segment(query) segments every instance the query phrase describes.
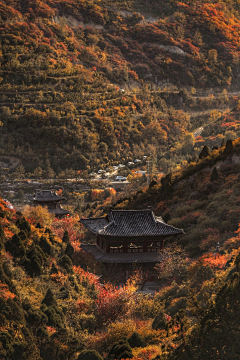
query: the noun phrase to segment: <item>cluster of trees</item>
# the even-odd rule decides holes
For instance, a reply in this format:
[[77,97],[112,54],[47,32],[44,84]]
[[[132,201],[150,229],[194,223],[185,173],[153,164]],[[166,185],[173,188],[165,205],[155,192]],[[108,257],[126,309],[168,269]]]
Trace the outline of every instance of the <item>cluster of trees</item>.
[[[108,1],[101,3],[94,1],[78,1],[75,5],[71,1],[29,2],[25,7],[19,2],[12,2],[9,6],[2,4],[1,50],[4,55],[1,59],[1,81],[0,88],[2,109],[0,115],[1,153],[21,157],[26,172],[42,172],[41,176],[51,177],[66,170],[90,170],[100,164],[113,164],[118,161],[131,161],[142,154],[158,153],[162,160],[158,166],[166,170],[198,151],[198,144],[189,143],[188,147],[182,146],[194,126],[187,112],[197,98],[191,101],[182,88],[189,87],[205,88],[213,85],[219,88],[226,88],[237,79],[238,65],[238,14],[232,12],[233,5],[210,4],[203,2],[196,4],[172,2],[166,5],[154,3],[155,8],[169,16],[148,24],[141,15],[124,16],[119,13],[118,6],[123,6],[122,2],[107,7]],[[166,83],[175,84],[173,94],[161,91]],[[88,21],[96,25],[88,27]],[[174,150],[169,154],[171,146]],[[134,3],[130,10],[134,10]]]
[[[221,148],[210,151],[208,147],[204,146],[197,159],[193,159],[186,166],[179,170],[162,177],[160,183],[152,183],[149,187],[144,189],[133,196],[129,196],[118,200],[116,204],[117,208],[141,208],[149,206],[154,206],[156,213],[160,215],[170,224],[179,228],[183,228],[186,233],[179,241],[192,256],[199,256],[207,251],[214,252],[218,241],[219,241],[223,252],[228,250],[228,243],[226,240],[235,236],[235,232],[238,228],[239,204],[239,188],[238,181],[240,174],[240,169],[238,164],[239,148],[239,139],[234,141],[228,140],[226,144],[222,144]],[[214,219],[212,215],[214,212]]]
[[44,360],[68,357],[77,360],[109,360],[118,359],[149,360],[158,359],[171,360],[179,358],[211,359],[216,358],[237,359],[239,348],[237,340],[239,320],[238,302],[239,296],[239,238],[240,228],[235,238],[228,240],[228,254],[205,254],[194,261],[179,245],[168,246],[165,251],[164,261],[154,269],[164,285],[153,297],[136,293],[137,286],[143,277],[143,273],[138,269],[124,287],[117,287],[113,284],[100,282],[100,275],[105,278],[105,270],[89,257],[81,255],[81,251],[75,244],[78,234],[77,219],[52,219],[49,224],[49,217],[45,214],[46,220],[41,224],[31,211],[26,212],[25,216],[6,207],[6,203],[0,199],[1,214],[0,219],[0,317],[1,321],[0,338],[0,355],[2,359]]

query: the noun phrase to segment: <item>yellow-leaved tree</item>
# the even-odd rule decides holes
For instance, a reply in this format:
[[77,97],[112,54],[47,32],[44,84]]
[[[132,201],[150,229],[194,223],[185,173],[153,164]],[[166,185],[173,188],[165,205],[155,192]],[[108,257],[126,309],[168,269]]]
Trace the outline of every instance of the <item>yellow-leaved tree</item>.
[[26,205],[28,206],[25,206],[22,212],[23,214],[26,218],[31,220],[33,224],[35,224],[39,223],[44,227],[50,227],[55,217],[55,215],[50,213],[47,208],[48,207],[36,206],[36,207]]

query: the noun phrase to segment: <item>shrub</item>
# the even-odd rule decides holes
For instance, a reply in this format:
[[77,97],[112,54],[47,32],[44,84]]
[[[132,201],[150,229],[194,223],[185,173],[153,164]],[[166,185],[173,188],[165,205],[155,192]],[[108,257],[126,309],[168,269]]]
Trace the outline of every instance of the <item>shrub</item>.
[[31,267],[29,267],[29,271],[28,271],[30,276],[32,276],[32,277],[41,275],[43,271],[41,263],[40,263],[38,258],[34,258],[30,263]]
[[132,348],[139,347],[144,347],[145,345],[143,339],[139,333],[135,332],[133,332],[133,334],[128,338],[128,342],[129,344]]
[[156,330],[160,329],[164,330],[166,329],[167,321],[164,313],[162,312],[163,311],[159,312],[157,316],[155,318],[152,325],[152,328]]
[[111,346],[115,343],[120,339],[126,338],[130,336],[134,331],[136,326],[135,322],[132,320],[128,319],[126,320],[118,321],[110,324],[108,327],[107,339],[108,344]]
[[63,255],[59,261],[59,265],[63,267],[68,273],[73,273],[72,264],[72,262],[68,255]]
[[8,351],[12,350],[12,344],[11,346],[12,339],[11,335],[7,332],[5,331],[1,331],[0,334],[0,343],[1,343],[3,348]]
[[90,315],[83,313],[78,316],[78,321],[80,325],[82,330],[88,330],[89,333],[94,332],[94,330],[96,327],[96,320],[94,315],[90,314]]
[[95,350],[83,350],[79,355],[77,360],[103,360],[102,356]]
[[191,280],[191,282],[197,285],[200,284],[205,281],[216,277],[215,276],[213,269],[207,264],[208,265],[201,266],[198,268]]
[[22,217],[18,219],[17,218],[16,224],[19,229],[24,231],[27,235],[28,236],[30,236],[31,232],[31,227],[28,221],[23,217]]
[[134,317],[135,315],[138,319],[147,320],[150,318],[154,318],[159,310],[159,304],[156,302],[154,300],[150,295],[148,296],[142,295],[144,296],[139,295],[137,299],[136,303],[133,310],[134,312]]
[[43,264],[45,259],[46,259],[45,255],[41,248],[37,245],[33,245],[32,249],[29,251],[27,255],[30,260],[32,260],[36,258],[37,258],[40,263]]
[[11,265],[6,261],[5,261],[2,266],[4,272],[6,276],[10,279],[14,278],[13,277],[13,274],[11,269]]
[[[13,299],[9,298],[8,299],[7,301],[0,302],[0,311],[5,315],[8,320],[10,320],[21,323],[21,324],[25,324],[25,315],[20,303],[20,302],[15,296]],[[1,301],[1,297],[0,299]]]
[[58,329],[63,327],[63,314],[62,312],[57,306],[53,305],[54,306],[50,306],[45,309],[44,312],[48,319],[47,324],[49,326],[51,326]]
[[18,341],[19,342],[14,342],[12,346],[13,346],[14,352],[12,356],[12,358],[13,360],[22,359],[24,360],[28,358],[27,353],[28,345],[27,343]]
[[40,326],[45,326],[48,320],[47,316],[42,311],[38,309],[33,309],[31,306],[27,311],[28,316],[27,319],[28,323],[36,328]]
[[183,298],[174,299],[171,304],[171,305],[168,309],[168,314],[169,312],[170,316],[173,316],[181,310],[186,308],[187,304],[187,298],[185,297],[181,297]]
[[42,304],[46,304],[48,306],[56,305],[57,303],[54,295],[51,289],[49,288],[47,291],[47,292],[43,300],[42,299]]
[[123,339],[113,344],[113,345],[107,357],[107,360],[115,360],[115,359],[119,360],[123,359],[132,358],[133,356],[132,349],[127,341],[128,340],[124,337]]
[[41,275],[43,270],[42,267],[43,264],[45,259],[45,256],[42,250],[38,245],[36,247],[35,244],[29,252],[28,252],[27,256],[23,256],[23,257],[21,260],[21,264],[23,265],[30,276],[37,276]]
[[8,276],[6,274],[3,268],[2,264],[0,264],[0,281],[4,284],[10,285],[8,284],[10,284],[10,280]]
[[50,255],[52,251],[52,247],[48,242],[46,238],[47,237],[42,236],[40,240],[40,246],[42,250],[46,253]]
[[49,337],[49,335],[47,331],[44,327],[39,327],[37,331],[37,338],[39,338],[48,339]]
[[30,259],[29,259],[25,256],[24,255],[21,259],[21,260],[20,264],[24,267],[27,273],[31,276],[33,276],[33,272],[34,273]]
[[70,293],[68,289],[66,287],[62,287],[61,289],[60,287],[60,291],[59,298],[64,299],[70,298],[69,297]]
[[7,251],[8,251],[15,257],[20,257],[24,256],[25,252],[25,248],[23,244],[21,239],[20,238],[17,234],[14,234],[11,240],[8,241],[5,246]]

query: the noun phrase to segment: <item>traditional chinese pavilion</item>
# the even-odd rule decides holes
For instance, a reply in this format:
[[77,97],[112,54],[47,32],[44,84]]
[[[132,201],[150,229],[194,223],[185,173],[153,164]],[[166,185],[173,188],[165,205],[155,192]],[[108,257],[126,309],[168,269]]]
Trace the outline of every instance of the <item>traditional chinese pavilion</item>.
[[162,260],[161,250],[163,250],[164,242],[165,238],[172,235],[184,234],[183,230],[166,224],[161,217],[156,216],[151,208],[146,210],[111,210],[106,217],[92,218],[83,218],[79,221],[96,236],[96,244],[82,244],[82,249],[93,254],[98,261],[106,263],[126,263],[130,264],[135,263],[139,264],[148,263],[156,263]]
[[47,206],[49,212],[55,214],[56,217],[60,218],[69,215],[69,211],[62,208],[60,202],[67,199],[64,197],[58,196],[55,191],[51,190],[42,190],[38,192],[32,197],[35,206],[36,205]]

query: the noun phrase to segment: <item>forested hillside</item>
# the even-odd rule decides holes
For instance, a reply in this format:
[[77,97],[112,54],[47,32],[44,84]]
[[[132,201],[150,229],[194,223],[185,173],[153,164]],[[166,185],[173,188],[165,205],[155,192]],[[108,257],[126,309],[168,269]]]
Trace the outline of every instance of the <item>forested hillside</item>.
[[[165,2],[151,1],[151,7],[147,1],[108,1],[80,0],[22,1],[0,1],[1,73],[0,91],[1,95],[1,137],[0,148],[2,157],[12,155],[20,159],[27,172],[32,172],[38,167],[50,167],[57,173],[64,169],[89,170],[121,160],[126,162],[151,153],[156,159],[158,169],[165,170],[174,167],[200,151],[201,144],[196,141],[193,133],[198,127],[215,121],[238,104],[239,64],[239,30],[240,26],[238,2],[213,2],[173,1]],[[230,138],[225,129],[215,142],[219,145],[224,137]]]
[[146,208],[151,205],[154,211],[163,217],[167,223],[182,229],[187,233],[178,241],[191,256],[197,257],[209,251],[214,253],[217,242],[219,242],[223,252],[233,247],[238,249],[239,243],[234,241],[239,222],[239,202],[240,190],[238,181],[240,174],[239,160],[240,150],[238,137],[233,143],[230,139],[221,147],[212,151],[205,145],[195,162],[191,162],[177,171],[168,174],[162,178],[160,184],[153,180],[150,185],[132,196],[125,197],[117,201],[115,208],[137,209]]
[[[95,360],[130,359],[134,360],[211,359],[237,360],[239,356],[239,262],[240,229],[231,239],[227,221],[223,221],[226,231],[224,236],[216,229],[198,230],[204,236],[209,236],[200,243],[208,248],[219,240],[221,244],[219,253],[215,255],[211,252],[206,252],[194,260],[191,256],[177,244],[165,248],[163,263],[156,265],[155,274],[162,281],[162,287],[154,296],[136,292],[139,285],[143,284],[148,274],[137,269],[125,285],[118,287],[106,281],[108,276],[106,270],[80,249],[79,245],[84,236],[78,222],[78,217],[59,220],[55,219],[43,207],[31,208],[22,214],[8,208],[6,203],[0,199],[0,356],[1,360]],[[223,197],[223,191],[217,179],[213,180],[213,188],[210,187],[207,174],[205,184],[211,192],[208,196]],[[198,204],[192,200],[184,205],[175,193],[175,204],[184,208]],[[225,173],[226,179],[221,181],[229,184],[236,176]],[[195,213],[189,213],[188,220],[199,219],[203,216]],[[191,226],[187,227],[186,214],[183,220],[187,236],[191,231]],[[158,196],[155,186],[151,186],[152,195]],[[197,238],[192,240],[192,248],[199,243]],[[168,202],[173,214],[172,196]],[[204,221],[214,221],[216,216],[210,217]],[[199,195],[198,205],[205,202]],[[233,198],[228,189],[231,204]],[[225,202],[222,211],[227,208]],[[234,181],[236,190],[238,183]],[[214,203],[209,201],[211,208]]]

